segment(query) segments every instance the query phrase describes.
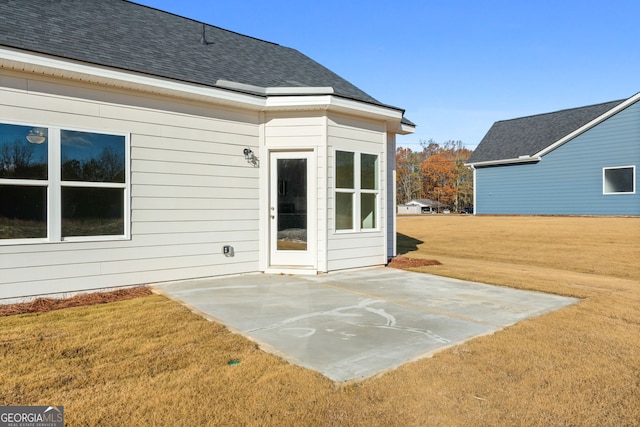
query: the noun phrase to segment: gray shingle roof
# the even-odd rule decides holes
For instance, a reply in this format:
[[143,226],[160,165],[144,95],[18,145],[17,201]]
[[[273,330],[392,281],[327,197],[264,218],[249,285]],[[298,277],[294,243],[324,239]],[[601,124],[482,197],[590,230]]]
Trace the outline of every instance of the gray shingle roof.
[[550,146],[559,140],[615,107],[625,100],[619,100],[610,102],[514,119],[495,122],[466,163],[476,163],[512,159],[516,159],[521,156],[531,156]]
[[346,80],[296,50],[208,25],[204,25],[208,45],[200,44],[204,23],[124,0],[1,0],[0,5],[0,45],[131,71],[214,87],[218,79],[261,87],[332,87],[336,95],[378,105],[384,105]]

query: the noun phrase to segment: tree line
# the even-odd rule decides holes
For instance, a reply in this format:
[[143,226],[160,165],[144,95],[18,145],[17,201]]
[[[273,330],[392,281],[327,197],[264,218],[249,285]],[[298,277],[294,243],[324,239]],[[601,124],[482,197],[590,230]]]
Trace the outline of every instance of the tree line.
[[431,139],[427,141],[420,141],[422,151],[414,151],[409,148],[397,147],[396,154],[396,164],[397,204],[403,204],[413,199],[428,198],[457,212],[473,205],[473,175],[472,170],[464,165],[473,152],[465,148],[462,141],[447,141],[440,145]]

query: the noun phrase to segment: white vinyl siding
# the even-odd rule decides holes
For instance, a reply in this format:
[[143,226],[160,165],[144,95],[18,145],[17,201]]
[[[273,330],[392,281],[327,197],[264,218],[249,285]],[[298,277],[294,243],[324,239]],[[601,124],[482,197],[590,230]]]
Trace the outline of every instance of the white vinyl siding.
[[[264,159],[268,150],[282,151],[293,150],[311,150],[315,153],[316,173],[315,192],[316,218],[315,222],[316,232],[316,240],[315,244],[317,256],[316,267],[318,271],[327,271],[327,246],[326,242],[327,228],[327,122],[325,115],[315,112],[279,113],[266,114],[263,135],[264,150],[262,151]],[[263,216],[268,217],[269,206],[267,194],[268,188],[265,184],[260,195],[264,198],[261,202]],[[267,267],[268,239],[264,239],[261,248],[263,255],[260,265],[260,270],[264,272]],[[261,166],[261,179],[263,183],[268,183],[267,168]],[[264,229],[268,228],[263,224]]]
[[[328,237],[328,270],[334,270],[385,264],[387,259],[387,238],[386,234],[387,222],[386,196],[385,191],[380,191],[376,203],[379,212],[376,219],[377,228],[360,232],[358,227],[351,230],[336,230],[335,226],[337,213],[335,209],[336,200],[335,195],[341,193],[335,189],[335,152],[340,151],[371,154],[378,156],[377,189],[387,189],[386,152],[386,129],[384,124],[357,118],[330,116],[328,131],[328,142],[331,149],[331,156],[328,163],[331,169],[329,176],[330,199],[328,203],[329,209],[328,221],[330,229]],[[354,222],[360,222],[360,211],[356,210]],[[359,162],[359,156],[356,156],[355,162]]]
[[[115,241],[77,241],[54,244],[47,243],[23,245],[0,246],[0,298],[4,298],[109,287],[258,271],[259,213],[259,188],[258,169],[247,163],[243,155],[244,147],[258,151],[259,113],[242,112],[158,97],[136,95],[132,92],[99,90],[95,87],[45,78],[38,80],[11,72],[7,77],[0,75],[0,82],[10,81],[11,87],[0,86],[0,121],[37,124],[107,133],[118,132],[130,135],[131,174],[130,215],[131,239]],[[234,246],[235,257],[224,257],[221,247],[226,244]]]

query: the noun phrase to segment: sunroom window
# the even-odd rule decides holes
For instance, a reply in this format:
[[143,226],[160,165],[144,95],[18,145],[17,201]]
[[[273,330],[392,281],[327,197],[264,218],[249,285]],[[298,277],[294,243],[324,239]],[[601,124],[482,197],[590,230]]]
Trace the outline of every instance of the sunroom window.
[[619,167],[603,168],[603,194],[635,194],[635,166],[625,166],[623,167]]
[[124,237],[127,231],[125,226],[128,206],[127,196],[128,174],[127,161],[128,141],[126,136],[55,128],[0,123],[0,242],[25,241],[56,241],[105,237]]
[[335,155],[335,172],[336,176],[335,203],[335,231],[356,231],[377,229],[378,225],[379,174],[378,155],[336,150]]

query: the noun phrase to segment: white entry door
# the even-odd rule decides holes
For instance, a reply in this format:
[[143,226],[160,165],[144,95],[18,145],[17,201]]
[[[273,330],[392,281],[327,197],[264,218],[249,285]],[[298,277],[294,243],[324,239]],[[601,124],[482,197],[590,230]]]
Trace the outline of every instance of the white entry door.
[[270,152],[270,198],[269,203],[270,243],[270,267],[314,269],[315,265],[315,184],[313,180],[315,169],[314,155],[313,151],[279,152]]

